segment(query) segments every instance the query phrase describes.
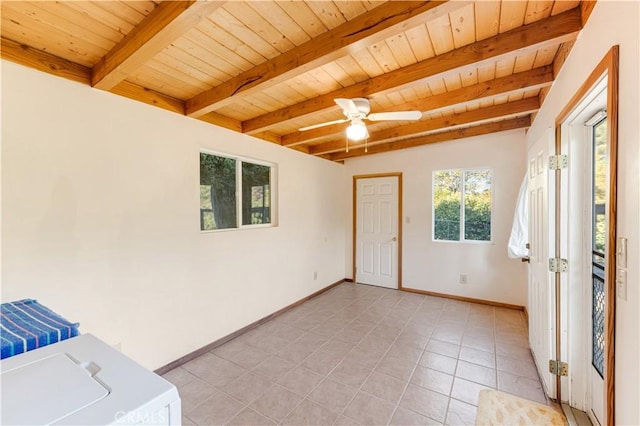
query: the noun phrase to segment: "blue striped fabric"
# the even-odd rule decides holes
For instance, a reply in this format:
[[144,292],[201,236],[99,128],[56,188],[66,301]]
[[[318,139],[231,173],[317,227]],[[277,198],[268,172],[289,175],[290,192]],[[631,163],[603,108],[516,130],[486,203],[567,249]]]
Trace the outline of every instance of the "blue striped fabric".
[[70,322],[43,305],[32,299],[26,299],[13,302],[0,304],[0,359],[2,359],[73,337],[79,334],[78,328],[79,324]]

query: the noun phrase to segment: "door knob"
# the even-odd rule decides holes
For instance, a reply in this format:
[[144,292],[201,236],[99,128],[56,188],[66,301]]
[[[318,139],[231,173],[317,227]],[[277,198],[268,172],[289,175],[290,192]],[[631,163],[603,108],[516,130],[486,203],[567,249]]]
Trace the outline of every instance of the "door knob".
[[397,241],[397,239],[398,238],[394,237],[393,236],[392,241],[396,242],[394,241]]

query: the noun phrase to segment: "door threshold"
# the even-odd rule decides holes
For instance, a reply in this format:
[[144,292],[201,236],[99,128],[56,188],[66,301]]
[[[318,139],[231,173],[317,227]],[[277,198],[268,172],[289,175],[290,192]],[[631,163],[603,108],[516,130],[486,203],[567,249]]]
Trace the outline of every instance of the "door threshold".
[[562,404],[562,409],[567,419],[569,426],[592,426],[589,416],[584,412],[572,407],[565,403]]

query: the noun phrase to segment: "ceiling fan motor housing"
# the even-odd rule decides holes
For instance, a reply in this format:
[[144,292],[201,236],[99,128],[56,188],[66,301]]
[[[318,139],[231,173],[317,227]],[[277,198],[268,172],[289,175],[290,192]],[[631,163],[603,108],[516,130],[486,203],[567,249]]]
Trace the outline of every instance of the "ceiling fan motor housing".
[[359,112],[351,111],[343,111],[348,118],[353,119],[359,118],[361,119],[365,117],[369,114],[370,110],[370,101],[366,98],[352,98],[351,100],[355,105],[358,111]]

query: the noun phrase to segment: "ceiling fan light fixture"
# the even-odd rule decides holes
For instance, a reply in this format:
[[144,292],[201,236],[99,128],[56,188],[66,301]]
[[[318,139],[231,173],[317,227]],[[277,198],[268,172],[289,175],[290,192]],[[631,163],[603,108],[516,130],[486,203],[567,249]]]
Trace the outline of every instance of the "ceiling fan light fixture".
[[362,121],[354,121],[347,127],[346,132],[347,138],[354,141],[359,141],[364,139],[368,137],[368,133],[367,129],[365,125]]

